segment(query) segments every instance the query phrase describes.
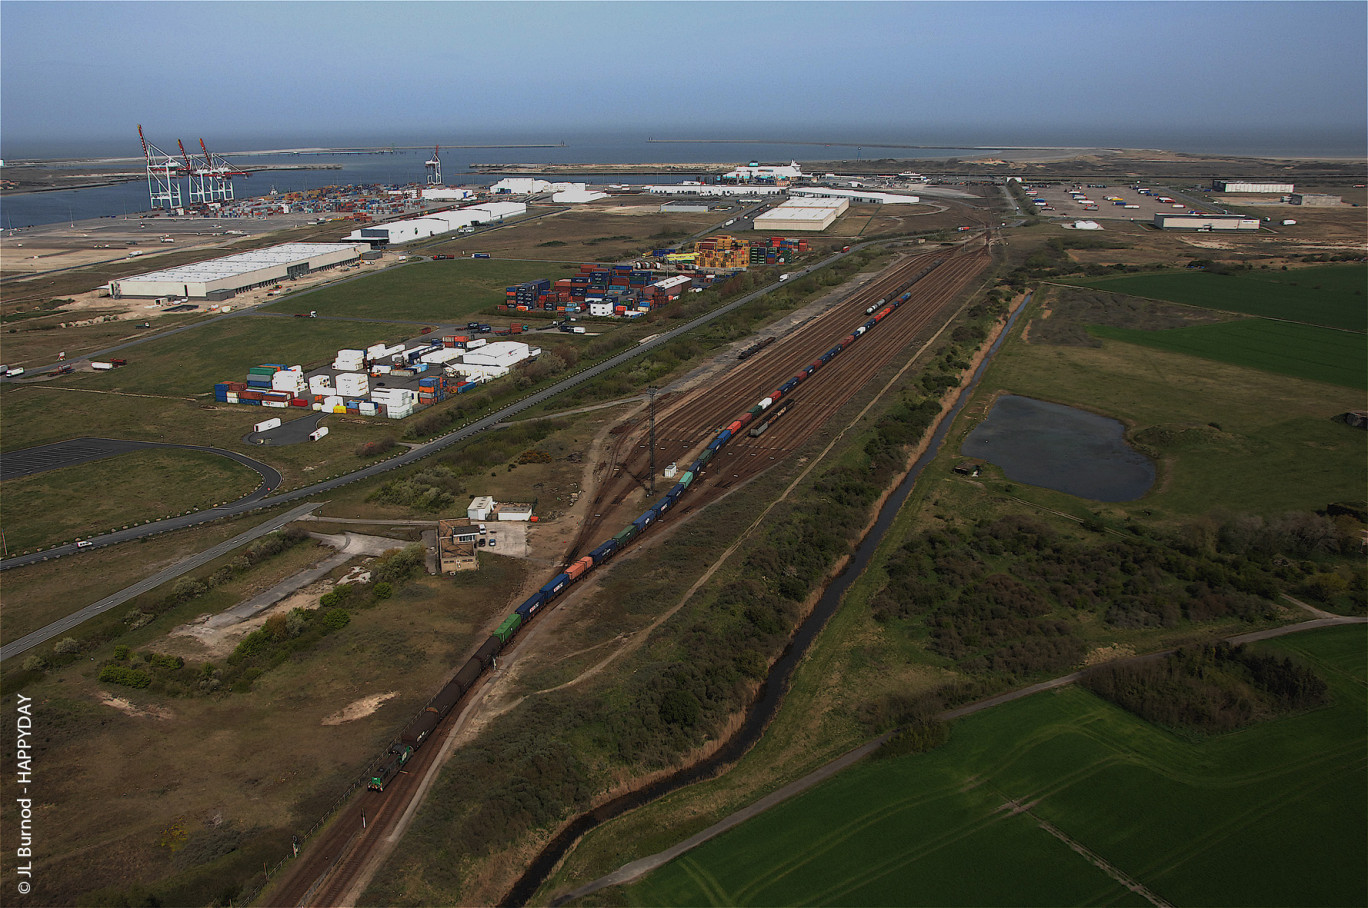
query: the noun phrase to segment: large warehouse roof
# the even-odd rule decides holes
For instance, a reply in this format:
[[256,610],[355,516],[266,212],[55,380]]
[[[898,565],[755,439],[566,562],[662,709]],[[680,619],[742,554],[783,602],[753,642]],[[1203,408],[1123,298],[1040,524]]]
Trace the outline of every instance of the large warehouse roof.
[[793,187],[789,189],[790,195],[797,197],[846,199],[854,203],[888,204],[893,203],[919,203],[919,196],[862,190],[812,186],[813,187]]
[[358,255],[369,247],[346,243],[289,243],[202,262],[184,265],[122,279],[125,282],[138,281],[182,283],[198,283],[216,281],[248,274],[267,268],[291,265],[306,262],[315,257],[337,252],[348,251]]

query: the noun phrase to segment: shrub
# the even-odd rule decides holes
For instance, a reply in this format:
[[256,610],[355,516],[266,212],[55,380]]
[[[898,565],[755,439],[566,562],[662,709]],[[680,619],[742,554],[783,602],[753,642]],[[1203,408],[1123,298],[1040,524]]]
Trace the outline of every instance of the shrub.
[[107,665],[102,668],[98,679],[103,682],[114,683],[133,688],[146,688],[152,683],[152,676],[145,671],[121,666]]
[[334,608],[325,613],[322,617],[322,623],[328,628],[332,630],[340,630],[346,627],[349,623],[351,619],[349,614],[346,610],[339,608]]
[[65,637],[57,642],[54,646],[54,653],[58,655],[70,655],[78,653],[81,648],[80,643],[72,637]]

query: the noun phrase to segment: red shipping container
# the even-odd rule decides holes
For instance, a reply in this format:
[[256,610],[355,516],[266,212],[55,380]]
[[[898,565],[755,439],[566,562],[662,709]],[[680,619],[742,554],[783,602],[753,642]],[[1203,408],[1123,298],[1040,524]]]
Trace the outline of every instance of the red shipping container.
[[289,402],[289,406],[300,407],[309,407],[310,402],[302,398],[292,398]]

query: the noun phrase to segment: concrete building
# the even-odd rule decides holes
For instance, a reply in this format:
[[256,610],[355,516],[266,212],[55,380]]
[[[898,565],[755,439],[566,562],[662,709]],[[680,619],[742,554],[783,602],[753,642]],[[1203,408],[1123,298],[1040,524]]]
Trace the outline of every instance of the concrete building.
[[1238,181],[1212,180],[1212,190],[1216,192],[1241,193],[1265,193],[1288,194],[1294,192],[1294,184],[1290,183]]
[[1342,203],[1342,197],[1335,195],[1323,194],[1295,193],[1290,196],[1290,203],[1312,207],[1339,207]]
[[915,204],[921,200],[918,196],[905,194],[876,192],[862,189],[848,189],[820,186],[790,187],[789,193],[792,198],[811,198],[844,199],[853,204]]
[[1180,229],[1206,231],[1251,230],[1257,231],[1260,226],[1260,219],[1235,215],[1215,215],[1163,214],[1155,214],[1154,226],[1161,229]]
[[224,300],[244,291],[265,286],[359,260],[371,248],[367,243],[290,243],[111,281],[107,286],[113,298],[139,298],[182,297],[212,301]]
[[495,507],[495,500],[490,496],[477,496],[472,501],[467,510],[467,518],[471,521],[482,522],[488,520]]

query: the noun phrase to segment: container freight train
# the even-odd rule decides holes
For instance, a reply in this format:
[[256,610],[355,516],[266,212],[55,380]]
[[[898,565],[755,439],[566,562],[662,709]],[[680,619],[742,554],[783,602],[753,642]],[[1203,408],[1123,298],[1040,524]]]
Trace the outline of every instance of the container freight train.
[[[399,742],[392,746],[367,788],[381,791],[492,664],[521,628],[591,571],[600,566],[653,526],[692,486],[723,447],[852,344],[883,321],[911,297],[910,290],[882,306],[872,317],[719,431],[664,496],[613,537],[606,540],[549,581],[514,610],[455,675],[401,733]],[[916,275],[910,283],[916,282],[941,262],[937,261]],[[776,417],[789,402],[785,401],[772,415]]]

